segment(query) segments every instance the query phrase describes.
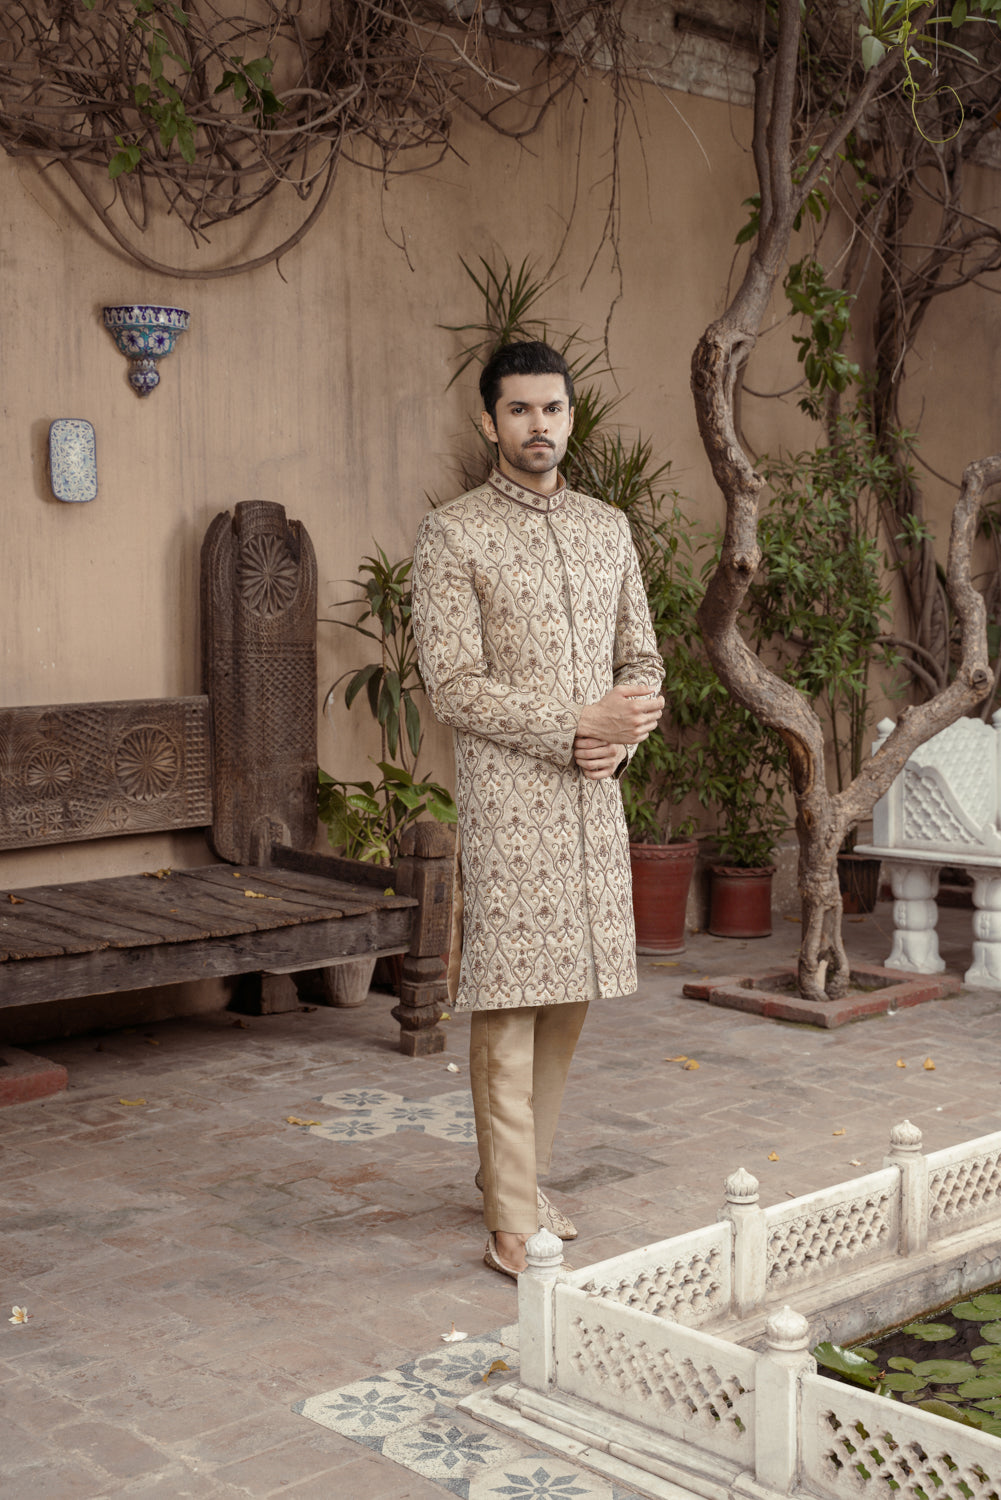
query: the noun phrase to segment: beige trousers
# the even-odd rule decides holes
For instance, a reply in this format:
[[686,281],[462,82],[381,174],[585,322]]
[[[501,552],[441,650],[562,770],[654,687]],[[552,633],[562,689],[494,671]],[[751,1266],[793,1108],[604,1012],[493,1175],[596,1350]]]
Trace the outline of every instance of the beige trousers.
[[547,1173],[567,1074],[589,1005],[585,1002],[472,1012],[470,1043],[470,1079],[483,1184],[484,1220],[489,1231],[534,1234],[538,1228],[537,1176]]

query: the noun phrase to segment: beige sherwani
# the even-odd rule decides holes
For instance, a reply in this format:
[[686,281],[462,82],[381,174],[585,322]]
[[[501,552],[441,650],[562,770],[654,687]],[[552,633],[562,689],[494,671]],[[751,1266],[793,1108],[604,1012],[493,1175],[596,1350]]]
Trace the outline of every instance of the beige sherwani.
[[615,684],[636,683],[658,690],[663,672],[628,523],[622,511],[564,487],[548,498],[521,487],[494,470],[486,483],[425,516],[417,536],[413,573],[413,626],[425,683],[434,714],[455,729],[456,795],[459,812],[458,910],[462,913],[461,960],[453,1002],[457,1009],[497,1009],[576,1002],[631,993],[637,986],[627,833],[617,779],[587,780],[574,765],[573,744],[582,705],[599,701]]

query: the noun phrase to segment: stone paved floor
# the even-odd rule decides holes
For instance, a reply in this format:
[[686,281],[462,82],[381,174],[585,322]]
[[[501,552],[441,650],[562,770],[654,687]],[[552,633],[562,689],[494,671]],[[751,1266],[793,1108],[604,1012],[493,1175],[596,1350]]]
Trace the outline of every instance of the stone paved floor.
[[[0,1493],[12,1500],[116,1496],[166,1497],[281,1496],[327,1500],[441,1500],[440,1485],[292,1409],[320,1395],[404,1367],[437,1348],[452,1325],[475,1336],[501,1329],[516,1318],[515,1285],[484,1268],[465,1084],[466,1021],[451,1020],[447,1054],[415,1062],[397,1053],[389,997],[374,994],[360,1011],[315,1010],[255,1020],[219,1014],[50,1043],[37,1049],[69,1068],[69,1091],[48,1101],[8,1108],[0,1116],[0,1195],[3,1205],[0,1341]],[[780,920],[773,938],[752,944],[695,935],[677,963],[643,962],[639,996],[593,1007],[570,1082],[552,1187],[580,1225],[576,1267],[715,1219],[723,1175],[741,1164],[760,1178],[765,1204],[879,1167],[892,1123],[908,1116],[933,1150],[1001,1127],[1001,1058],[996,1031],[1001,995],[980,991],[830,1032],[779,1024],[681,998],[684,978],[766,964],[795,952],[799,926]],[[852,956],[881,961],[888,951],[889,906],[847,924]],[[960,972],[969,964],[969,912],[942,912],[942,955]],[[28,1324],[7,1322],[12,1305],[27,1307]]]

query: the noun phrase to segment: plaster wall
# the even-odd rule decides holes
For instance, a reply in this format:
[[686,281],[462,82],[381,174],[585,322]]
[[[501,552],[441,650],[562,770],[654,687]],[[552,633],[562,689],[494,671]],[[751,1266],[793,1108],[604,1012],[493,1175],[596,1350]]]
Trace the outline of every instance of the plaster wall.
[[[744,199],[753,191],[747,108],[639,83],[621,154],[619,269],[602,237],[611,167],[612,99],[604,79],[595,76],[522,147],[466,120],[457,123],[454,153],[427,172],[390,180],[345,164],[320,224],[280,264],[231,278],[208,279],[211,266],[260,254],[299,223],[303,206],[279,188],[259,217],[220,228],[207,247],[195,248],[177,223],[159,216],[141,242],[148,253],[198,273],[183,280],[140,270],[107,239],[58,168],[0,156],[0,265],[4,302],[0,451],[4,544],[0,552],[0,675],[4,702],[30,705],[198,692],[198,553],[213,515],[249,497],[279,501],[309,529],[319,558],[320,614],[348,594],[359,560],[378,543],[392,558],[407,555],[429,497],[457,493],[459,454],[473,449],[468,422],[479,407],[473,372],[446,390],[462,340],[441,325],[478,321],[481,302],[458,259],[530,260],[561,278],[542,309],[550,324],[600,341],[611,308],[609,347],[624,428],[648,434],[700,524],[720,519],[721,509],[696,430],[689,386],[690,353],[705,325],[724,308]],[[956,474],[971,451],[989,451],[994,418],[984,394],[997,363],[997,305],[973,289],[952,299],[921,337],[929,392],[941,403],[934,450],[938,467]],[[212,857],[198,834],[117,839],[0,855],[0,888],[209,861]],[[160,388],[140,401],[128,386],[126,364],[100,323],[102,306],[135,301],[181,305],[191,311],[191,329],[163,365]],[[86,417],[96,429],[100,492],[88,505],[54,500],[46,469],[47,427],[57,417]],[[347,713],[339,697],[320,730],[319,763],[339,777],[364,775],[379,740],[363,706]],[[746,432],[756,449],[806,446],[812,434],[790,398],[744,405]],[[779,306],[753,360],[755,388],[779,392],[796,380],[795,352]],[[319,625],[319,693],[362,658],[363,642],[330,624]],[[449,738],[431,724],[422,768],[447,781],[451,776]],[[996,199],[1001,177],[984,172],[984,199]],[[511,70],[528,66],[524,52],[514,51]]]

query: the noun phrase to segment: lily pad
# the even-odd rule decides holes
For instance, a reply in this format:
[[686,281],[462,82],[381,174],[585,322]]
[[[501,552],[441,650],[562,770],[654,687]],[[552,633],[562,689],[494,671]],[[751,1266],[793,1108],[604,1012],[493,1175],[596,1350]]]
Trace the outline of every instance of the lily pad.
[[948,1360],[930,1360],[914,1364],[913,1373],[931,1384],[951,1384],[966,1380],[977,1373],[974,1367],[966,1361]]
[[912,1371],[915,1367],[916,1361],[911,1358],[900,1356],[890,1358],[887,1362],[887,1368],[898,1371]]
[[988,1343],[1001,1345],[1001,1322],[993,1322],[983,1324],[979,1331],[981,1337]]
[[905,1373],[901,1373],[882,1376],[878,1386],[878,1393],[881,1394],[888,1391],[898,1393],[910,1393],[923,1389],[927,1386],[928,1381],[916,1375]]
[[963,1397],[996,1397],[1001,1396],[1001,1376],[989,1374],[979,1374],[965,1381],[957,1389],[957,1394]]
[[920,1409],[941,1416],[968,1426],[973,1425],[967,1415],[949,1403],[939,1399],[932,1398],[915,1404]]
[[956,1304],[951,1310],[954,1316],[965,1320],[980,1321],[986,1321],[1001,1319],[1001,1294],[992,1294],[988,1293],[973,1298],[965,1302]]
[[940,1323],[929,1322],[925,1323],[917,1322],[906,1325],[902,1328],[902,1332],[923,1341],[931,1342],[944,1341],[955,1337],[956,1331],[954,1327]]
[[1001,1364],[1001,1344],[986,1344],[974,1347],[971,1351],[971,1358],[978,1362],[991,1362]]
[[[818,1343],[812,1352],[820,1365],[837,1373],[857,1384],[873,1389],[877,1385],[879,1378],[878,1372],[873,1363],[859,1354],[828,1341]],[[965,1368],[964,1375],[969,1373],[969,1368]]]

